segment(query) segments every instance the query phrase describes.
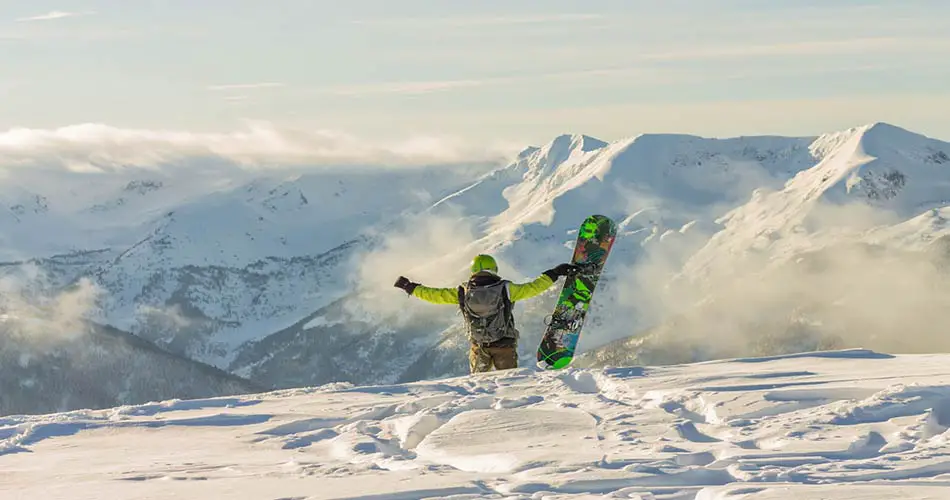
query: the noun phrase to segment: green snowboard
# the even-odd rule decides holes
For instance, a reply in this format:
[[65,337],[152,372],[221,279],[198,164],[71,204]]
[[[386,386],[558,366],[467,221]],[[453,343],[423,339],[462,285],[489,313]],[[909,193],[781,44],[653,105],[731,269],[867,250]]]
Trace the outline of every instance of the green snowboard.
[[603,215],[592,215],[583,221],[580,227],[571,262],[580,268],[576,274],[567,276],[556,306],[540,343],[537,353],[538,365],[546,369],[559,369],[568,366],[572,360],[594,291],[617,234],[617,227],[614,221]]

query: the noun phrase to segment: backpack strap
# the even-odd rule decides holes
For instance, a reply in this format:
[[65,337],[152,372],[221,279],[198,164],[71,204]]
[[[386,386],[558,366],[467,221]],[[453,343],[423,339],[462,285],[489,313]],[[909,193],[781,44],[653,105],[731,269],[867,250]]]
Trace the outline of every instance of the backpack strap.
[[503,298],[503,302],[505,310],[506,318],[513,327],[514,322],[513,315],[513,303],[510,298],[510,286],[511,282],[507,280],[503,280],[504,293]]

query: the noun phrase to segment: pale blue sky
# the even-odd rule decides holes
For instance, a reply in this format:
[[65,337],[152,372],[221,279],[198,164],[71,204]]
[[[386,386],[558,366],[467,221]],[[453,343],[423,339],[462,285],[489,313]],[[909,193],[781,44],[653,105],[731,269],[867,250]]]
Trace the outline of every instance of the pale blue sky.
[[393,138],[412,133],[447,134],[474,141],[542,142],[561,132],[584,133],[611,140],[644,132],[681,132],[715,136],[762,134],[814,134],[882,120],[950,141],[950,0],[859,1],[855,0],[477,0],[164,0],[0,0],[0,131],[17,126],[51,128],[92,121],[118,127],[222,132],[239,127],[243,119],[266,120],[281,125],[325,128],[371,138]]

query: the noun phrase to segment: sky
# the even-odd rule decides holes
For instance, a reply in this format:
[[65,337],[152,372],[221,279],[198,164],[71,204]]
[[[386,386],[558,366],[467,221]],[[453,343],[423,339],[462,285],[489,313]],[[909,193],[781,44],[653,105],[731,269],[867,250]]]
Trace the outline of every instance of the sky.
[[502,145],[541,144],[562,133],[583,133],[611,141],[651,132],[690,133],[713,137],[766,134],[813,135],[881,121],[950,141],[950,32],[944,21],[950,17],[950,3],[945,0],[576,0],[481,0],[477,2],[446,0],[85,0],[0,0],[0,132],[21,127],[48,130],[90,123],[118,129],[227,133],[254,122],[381,142],[410,137],[445,137],[486,149]]

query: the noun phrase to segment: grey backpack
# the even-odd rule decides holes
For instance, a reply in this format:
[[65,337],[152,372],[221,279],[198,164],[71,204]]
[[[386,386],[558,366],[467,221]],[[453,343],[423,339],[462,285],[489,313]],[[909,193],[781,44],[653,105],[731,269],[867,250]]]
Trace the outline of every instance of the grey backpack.
[[466,321],[470,341],[480,344],[492,343],[506,337],[517,338],[512,311],[512,304],[507,294],[507,280],[499,280],[491,284],[477,285],[471,280],[458,288],[460,309]]

